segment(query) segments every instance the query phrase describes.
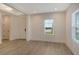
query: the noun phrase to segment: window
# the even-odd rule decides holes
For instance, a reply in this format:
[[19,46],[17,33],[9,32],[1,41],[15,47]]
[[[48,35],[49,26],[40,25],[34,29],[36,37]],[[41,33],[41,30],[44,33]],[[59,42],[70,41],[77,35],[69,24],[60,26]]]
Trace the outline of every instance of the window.
[[72,15],[72,39],[73,39],[77,42],[79,43],[79,10],[75,11]]
[[76,39],[79,40],[79,11],[76,15],[76,20],[75,21],[76,25],[75,23],[76,27],[75,30],[76,28],[76,34],[75,32],[76,36]]
[[46,19],[48,20],[44,20],[44,29],[45,33],[49,34],[50,35],[54,34],[54,20],[52,19]]

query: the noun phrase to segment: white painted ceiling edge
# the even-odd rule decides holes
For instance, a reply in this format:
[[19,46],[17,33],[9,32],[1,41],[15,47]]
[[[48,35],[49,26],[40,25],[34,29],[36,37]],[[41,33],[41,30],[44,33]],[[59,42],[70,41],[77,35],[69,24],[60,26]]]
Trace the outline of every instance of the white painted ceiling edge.
[[26,14],[33,14],[42,13],[55,12],[61,12],[66,10],[70,5],[70,3],[7,3],[7,5],[8,5],[20,11],[21,11]]
[[11,8],[11,7],[4,4],[0,3],[0,10],[10,13],[14,15],[23,15],[23,13],[13,8]]

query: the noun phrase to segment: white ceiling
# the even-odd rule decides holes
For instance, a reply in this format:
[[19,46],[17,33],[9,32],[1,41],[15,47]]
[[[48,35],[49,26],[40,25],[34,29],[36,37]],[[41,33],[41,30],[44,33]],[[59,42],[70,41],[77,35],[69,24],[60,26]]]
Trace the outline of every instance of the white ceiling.
[[40,13],[53,12],[59,12],[64,11],[69,7],[70,3],[9,3],[6,5],[8,5],[17,9],[20,11],[21,11],[26,14],[33,14]]

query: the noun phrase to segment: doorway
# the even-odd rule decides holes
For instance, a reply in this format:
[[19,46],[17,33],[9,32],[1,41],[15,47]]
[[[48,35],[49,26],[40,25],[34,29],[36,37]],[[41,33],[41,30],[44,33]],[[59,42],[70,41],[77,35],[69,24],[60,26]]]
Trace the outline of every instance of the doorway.
[[6,15],[3,15],[3,19],[2,32],[2,39],[5,40],[3,39],[8,40],[9,40],[10,34],[10,16]]

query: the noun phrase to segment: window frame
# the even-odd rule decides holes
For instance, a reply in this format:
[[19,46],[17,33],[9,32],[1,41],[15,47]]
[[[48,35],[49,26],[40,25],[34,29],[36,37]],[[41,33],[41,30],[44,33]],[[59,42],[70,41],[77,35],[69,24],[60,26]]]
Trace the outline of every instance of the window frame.
[[78,9],[72,13],[72,33],[71,31],[72,35],[72,39],[76,42],[79,43],[79,40],[77,39],[76,38],[76,33],[75,35],[76,31],[76,21],[75,23],[76,19],[76,14],[79,13],[79,9]]
[[[54,19],[45,19],[44,22],[44,30],[45,34],[50,35],[54,35]],[[45,20],[52,20],[51,24],[52,22],[52,27],[50,26],[52,29],[51,31],[53,32],[49,32],[52,34],[48,34],[46,31],[45,27],[45,23],[46,25]],[[49,23],[48,22],[48,24],[49,24]]]

